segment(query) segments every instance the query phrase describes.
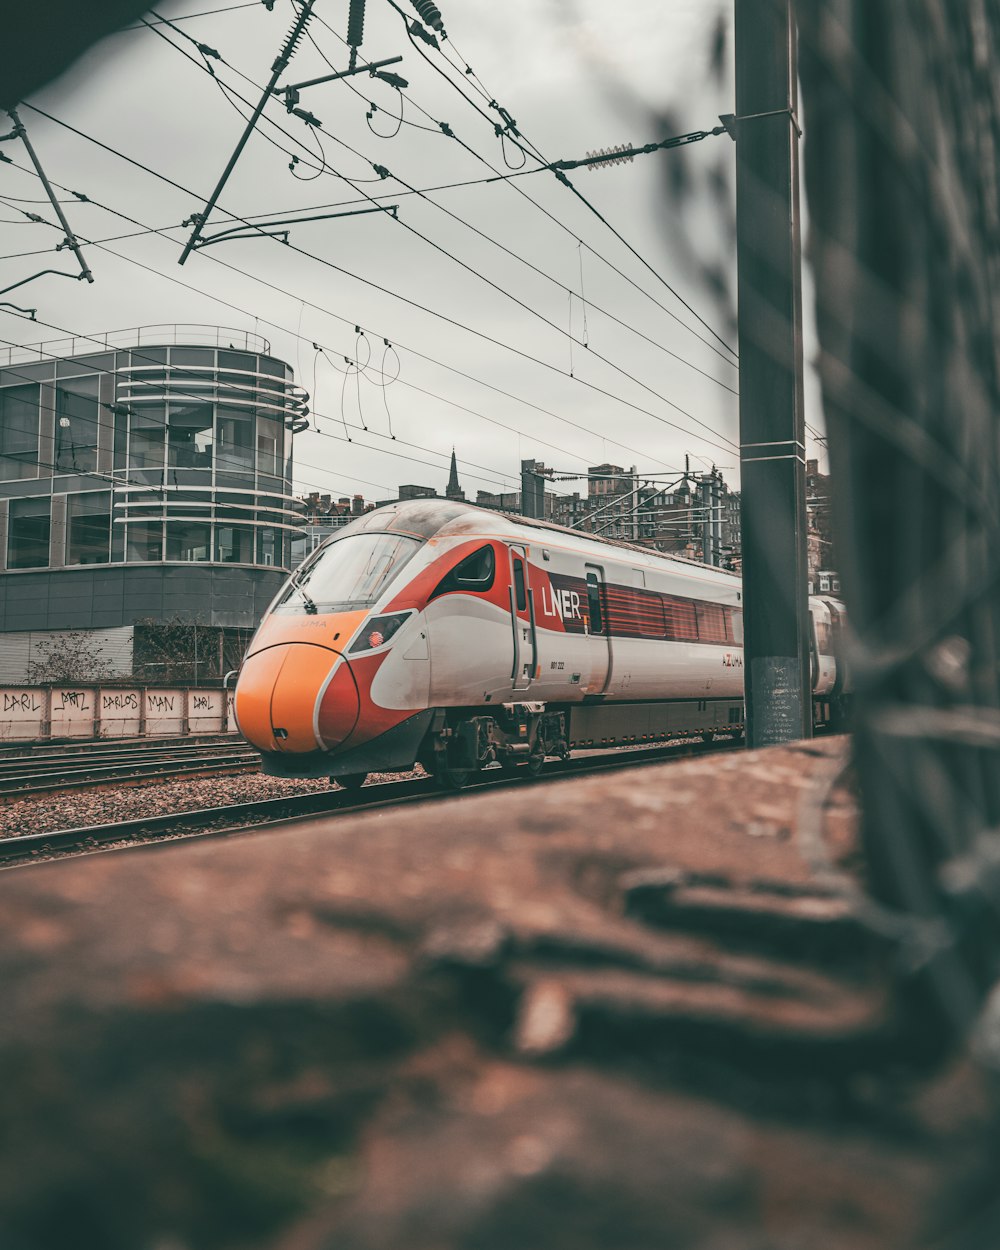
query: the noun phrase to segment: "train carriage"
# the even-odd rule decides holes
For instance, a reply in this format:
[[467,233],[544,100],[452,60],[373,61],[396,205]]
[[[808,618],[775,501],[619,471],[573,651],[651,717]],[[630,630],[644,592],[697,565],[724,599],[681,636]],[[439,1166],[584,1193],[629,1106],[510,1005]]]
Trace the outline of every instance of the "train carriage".
[[[731,573],[548,524],[443,500],[414,500],[384,506],[359,518],[325,543],[287,582],[255,634],[237,681],[235,704],[240,730],[261,752],[266,772],[285,777],[328,777],[357,786],[369,772],[406,770],[418,760],[446,785],[459,786],[487,763],[538,769],[547,756],[565,756],[573,748],[655,742],[692,736],[743,733],[742,582]],[[812,601],[812,679],[819,719],[827,719],[843,684],[834,653],[843,615],[835,600]]]

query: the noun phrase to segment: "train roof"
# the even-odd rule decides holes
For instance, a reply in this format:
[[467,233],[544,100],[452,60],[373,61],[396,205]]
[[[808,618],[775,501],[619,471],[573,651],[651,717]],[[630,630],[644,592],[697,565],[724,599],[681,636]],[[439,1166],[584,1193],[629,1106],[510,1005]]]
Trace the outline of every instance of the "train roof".
[[344,527],[332,537],[332,542],[350,534],[362,532],[383,532],[407,534],[425,541],[453,528],[460,533],[463,520],[491,520],[494,524],[483,527],[485,532],[497,532],[500,527],[497,523],[549,532],[572,539],[634,553],[656,562],[675,563],[728,578],[739,579],[739,575],[686,557],[662,553],[646,546],[563,526],[541,519],[531,518],[484,508],[465,502],[437,498],[394,501],[364,514]]

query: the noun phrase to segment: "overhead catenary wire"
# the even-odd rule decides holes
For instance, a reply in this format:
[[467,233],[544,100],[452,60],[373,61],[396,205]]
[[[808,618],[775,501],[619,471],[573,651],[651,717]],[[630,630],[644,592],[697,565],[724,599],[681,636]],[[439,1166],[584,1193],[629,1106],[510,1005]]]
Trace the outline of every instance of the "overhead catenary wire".
[[[450,459],[450,453],[434,451],[424,445],[419,446],[402,440],[396,440],[403,446],[415,447],[440,457],[444,463],[438,464],[409,455],[393,452],[388,449],[379,448],[360,442],[359,446],[412,463],[441,470]],[[515,481],[513,477],[480,465],[462,458],[460,462],[467,476],[500,485],[505,481]],[[93,342],[108,351],[107,345],[98,337],[74,332],[64,327],[45,322],[37,323],[71,337]],[[38,381],[30,375],[22,373],[16,364],[2,366],[4,373],[31,383]],[[127,348],[131,356],[146,360],[151,364],[163,364],[153,357],[143,355],[141,348]],[[104,480],[119,482],[119,477],[90,471],[76,470],[79,476],[97,476]],[[203,392],[186,392],[179,390],[173,393],[175,397],[201,400],[205,399]],[[176,376],[182,377],[186,375],[193,379],[203,380],[205,375],[181,368],[174,371]],[[304,485],[316,486],[322,489],[322,485],[298,474],[296,479]],[[95,372],[116,376],[116,370],[98,366],[92,366]],[[74,419],[88,425],[98,426],[101,421],[81,416]],[[39,402],[41,410],[56,414],[59,410],[53,405]],[[356,476],[355,481],[389,490],[385,484],[371,482]],[[155,425],[163,427],[165,438],[169,431],[169,420],[165,417]],[[42,350],[39,353],[54,361],[63,358],[53,353]],[[483,478],[468,470],[477,468],[484,469],[490,476]],[[65,474],[73,471],[46,463],[44,466]],[[313,415],[324,421],[333,421],[332,417],[327,414],[314,412]],[[312,432],[325,437],[337,437],[318,427]],[[15,348],[20,345],[11,340],[0,338],[0,342]],[[129,480],[127,484],[147,487],[148,483]],[[311,466],[314,470],[336,476],[320,466]],[[168,470],[170,466],[163,464],[164,471]],[[152,490],[157,489],[154,485],[148,487]]]
[[[186,14],[180,14],[171,19],[158,18],[158,23],[173,24],[184,21],[189,21],[204,17],[252,8],[259,9],[259,0],[251,0],[247,3],[243,3]],[[145,23],[138,25],[129,25],[120,27],[108,34],[119,34],[143,29]]]
[[[383,196],[363,194],[356,199],[334,204],[317,206],[323,208],[334,208],[371,200],[378,201],[389,198],[402,198],[406,196],[417,196],[442,212],[506,254],[524,265],[530,270],[566,292],[572,293],[572,289],[550,274],[501,242],[438,202],[429,198],[430,194],[434,192],[476,185],[484,185],[497,179],[474,180],[450,183],[424,188],[415,187],[393,175],[394,180],[402,184],[404,191]],[[585,319],[587,306],[600,313],[619,326],[633,334],[651,346],[725,390],[734,395],[738,395],[738,390],[685,357],[669,349],[665,345],[595,301],[584,301],[584,311]],[[343,83],[361,97],[365,98],[346,78]],[[590,252],[589,246],[573,235],[581,252],[585,245]],[[580,297],[583,302],[582,287],[582,253],[580,257],[581,285]],[[353,183],[366,180],[348,179],[343,180]],[[526,196],[530,203],[535,204],[530,196]],[[251,221],[259,215],[250,214]],[[458,138],[453,134],[448,134],[448,138]],[[311,35],[307,35],[311,42],[315,42]],[[272,214],[260,214],[261,218]],[[362,156],[351,148],[355,155]],[[462,147],[467,146],[459,140]],[[375,179],[371,181],[382,181],[382,179]]]
[[[331,261],[308,251],[289,241],[279,245],[382,293],[390,296],[411,307],[562,377],[569,377],[565,370],[437,310],[423,304]],[[34,105],[25,105],[35,112],[138,168],[189,196],[196,194],[173,179],[152,169],[148,166]],[[575,378],[576,383],[630,409],[674,428],[702,442],[724,451],[732,449],[667,420],[655,413],[585,379]],[[229,210],[222,210],[233,219],[249,226],[257,226]]]
[[[595,438],[599,438],[634,454],[641,455],[638,449],[616,441],[562,415],[554,412],[427,354],[398,342],[388,346],[401,348],[410,354],[482,386],[491,391],[578,430]],[[245,313],[243,308],[182,280],[99,243],[94,243],[110,255],[135,266],[147,272],[212,300],[233,311]],[[401,385],[448,404],[521,437],[526,436],[527,432],[488,416],[448,398],[403,379]],[[291,298],[290,293],[257,276],[215,257],[210,257],[225,268]],[[302,339],[297,331],[267,318],[258,318],[265,324],[290,336]],[[311,308],[349,324],[348,319],[306,300]],[[130,221],[134,219],[94,200],[96,206]],[[533,441],[560,451],[565,449],[532,434]],[[160,229],[152,233],[163,234]]]
[[[461,463],[465,472],[473,478],[497,484],[514,481],[513,476],[490,466],[482,465],[462,457]],[[105,341],[97,336],[83,334],[49,322],[37,321],[36,323],[70,337],[92,342],[105,350],[109,350]],[[438,469],[443,466],[411,455],[405,455],[362,443],[359,445],[375,451],[379,454],[388,455],[414,463]],[[409,447],[435,455],[446,463],[450,460],[450,452],[437,452],[423,444],[414,444],[393,436],[393,440],[400,446]],[[187,377],[193,380],[204,380],[204,374],[183,368],[172,370],[173,376]],[[146,359],[151,364],[162,365],[156,358],[144,356],[140,348],[129,348],[131,355],[140,359]],[[202,392],[175,392],[181,398],[204,399]],[[333,421],[333,418],[328,414],[314,410],[312,415],[321,420]],[[115,374],[116,370],[95,366],[95,372]],[[481,469],[490,476],[483,478],[469,470]],[[60,358],[50,352],[41,351],[43,355],[55,360]],[[170,428],[165,417],[162,423],[164,430]],[[360,368],[359,362],[355,360],[349,360],[350,364]],[[14,347],[19,346],[7,340],[0,340]],[[380,437],[376,431],[370,431],[366,427],[365,431]],[[4,369],[17,368],[14,366],[4,366]],[[56,411],[49,406],[49,411]],[[88,418],[80,418],[86,422]],[[316,432],[321,432],[317,426]]]
[[[729,387],[719,379],[694,365],[693,362],[689,361],[684,357],[680,356],[676,353],[670,351],[661,344],[652,339],[626,322],[612,314],[598,305],[591,305],[623,327],[627,328],[652,345],[657,347],[662,350],[667,354],[706,377],[724,389],[729,390],[735,394],[739,394],[734,389]],[[558,282],[558,280],[545,273],[537,267],[531,264],[518,254],[513,252],[505,247],[496,240],[482,232],[460,217],[446,209],[442,206],[433,201],[428,200],[428,202],[448,213],[449,216],[460,222],[468,228],[475,231],[480,236],[499,247],[510,255],[521,261],[536,272],[556,283],[565,289],[564,284]],[[231,94],[235,94],[240,99],[249,107],[250,102],[239,96],[238,94],[221,82],[215,74],[210,65],[207,65],[201,68],[207,68],[208,72],[216,79],[217,84],[227,97]],[[305,36],[314,47],[318,53],[332,70],[333,65],[322,51],[315,39],[307,28],[304,32]],[[246,81],[252,83],[252,80],[223,58],[213,51],[213,54],[237,74]],[[450,187],[458,186],[475,185],[477,181],[488,182],[494,181],[494,179],[488,179],[484,180],[474,180],[470,182],[447,184],[443,187],[437,188],[431,188],[427,190],[450,189]],[[368,181],[364,179],[349,179],[345,176],[327,166],[325,172],[330,172],[336,176],[341,178],[345,181],[349,182],[353,187],[355,183]],[[406,188],[405,194],[422,196],[426,198],[428,191],[411,187],[409,184],[403,183]],[[457,139],[457,137],[448,126],[439,122],[437,123],[439,130],[450,138]],[[345,143],[336,136],[331,135],[329,136],[340,142],[362,160],[368,160],[363,155]],[[458,140],[461,146],[465,148],[482,161],[490,168],[495,168],[487,162],[477,153],[462,141]],[[329,30],[339,38],[342,38],[318,15],[314,15],[317,21]],[[183,31],[177,31],[181,34],[202,51],[203,45],[199,44],[198,41],[194,40]],[[546,210],[529,196],[525,195],[526,198],[548,216],[553,217]],[[366,98],[346,79],[341,80],[353,91],[363,99]],[[280,127],[276,127],[282,133],[291,138],[293,142],[298,142],[306,150],[304,145]],[[594,251],[570,231],[576,239],[579,247],[587,246],[589,251]],[[273,126],[277,125],[271,120],[263,114],[261,119],[268,122]],[[421,109],[420,111],[433,120],[432,115]],[[497,171],[493,170],[499,180],[505,176],[501,175]],[[279,144],[275,144],[288,155],[288,151]],[[324,172],[322,168],[313,166],[317,169],[317,177],[320,172]],[[540,167],[539,169],[531,172],[543,172],[544,167]],[[383,198],[366,196],[363,192],[363,198]],[[405,94],[401,91],[399,93],[402,100]],[[676,318],[674,314],[668,312],[670,310],[662,309],[665,311]],[[275,142],[267,137],[269,136],[263,136],[273,143]],[[611,263],[602,257],[607,265]],[[620,273],[612,264],[610,267]],[[325,157],[321,158],[326,166]],[[379,181],[381,179],[373,179],[369,181]],[[293,161],[300,159],[293,156]],[[422,129],[429,129],[431,128],[419,127]],[[244,118],[246,121],[245,115],[241,114]],[[382,138],[387,136],[378,136]],[[642,290],[641,287],[636,289]],[[323,133],[330,133],[325,131]],[[662,308],[664,306],[658,305]],[[690,328],[685,326],[686,329]],[[552,220],[558,220],[554,218]],[[683,325],[682,321],[680,324]]]
[[[525,311],[543,322],[557,333],[572,340],[571,333],[515,295],[505,286],[494,281],[395,214],[392,219],[397,224],[470,273]],[[691,421],[714,434],[714,428],[595,349],[589,348],[589,353]],[[521,261],[550,281],[555,282],[562,290],[570,290],[562,284],[457,215],[432,201],[427,201],[483,238],[501,248],[506,253]],[[367,159],[351,145],[325,129],[313,119],[312,127],[321,131],[360,159]],[[657,420],[676,429],[683,429],[675,423],[655,414],[648,414]],[[570,371],[558,370],[563,374],[586,385],[593,385],[577,377],[571,366]],[[386,176],[391,176],[409,190],[416,191],[405,180],[396,175],[390,175],[385,171]],[[734,451],[737,445],[723,435],[719,435]],[[348,184],[356,187],[353,181],[345,175],[339,174]],[[182,261],[191,249],[190,242],[182,256]],[[712,440],[704,440],[716,446],[720,445]],[[214,79],[215,73],[209,67],[208,71]]]
[[[642,451],[485,380],[397,340],[394,345],[417,358],[472,382],[492,392],[588,435],[638,456],[646,455]],[[244,308],[182,280],[174,274],[163,272],[145,263],[105,246],[106,241],[94,241],[92,245],[125,262],[239,313],[245,314]],[[402,380],[401,385],[420,392],[523,437],[528,433],[459,404],[449,398]],[[294,299],[291,293],[263,278],[211,254],[208,259],[228,270],[257,283],[275,293]],[[349,319],[311,301],[302,301],[314,310],[348,325],[353,324]],[[142,224],[134,218],[96,200],[90,200],[95,206],[133,224]],[[256,320],[300,340],[299,332],[265,317]],[[165,231],[173,227],[143,229],[140,234],[154,233],[173,243]],[[565,449],[531,434],[533,440],[560,451]],[[335,349],[328,347],[327,351],[337,354]]]
[[[560,182],[567,186],[592,214],[596,216],[626,248],[695,318],[734,358],[738,360],[738,353],[676,290],[607,219],[574,184],[562,170],[553,168],[554,163],[549,161],[518,129],[518,136],[524,139],[527,150],[542,166],[551,169]],[[497,126],[462,90],[460,85],[436,64],[413,39],[406,14],[394,0],[386,1],[402,17],[411,43],[420,56],[429,64],[492,126]],[[445,57],[445,63],[452,67],[452,62]]]
[[[422,114],[435,123],[441,133],[458,144],[479,163],[491,170],[493,177],[455,182],[425,189],[424,193],[505,181],[513,190],[577,243],[670,318],[681,328],[706,346],[730,367],[738,368],[738,361],[732,355],[726,355],[616,265],[599,249],[594,248],[558,217],[531,196],[514,179],[545,172],[549,165],[541,165],[535,169],[502,173],[474,148],[463,140],[448,123],[441,122],[411,98],[407,97]],[[314,13],[314,20],[344,44],[342,36],[324,20],[321,14]],[[414,44],[423,59],[437,69],[422,50]],[[358,94],[357,88],[345,79],[343,84]],[[310,35],[310,39],[316,47],[316,40]]]

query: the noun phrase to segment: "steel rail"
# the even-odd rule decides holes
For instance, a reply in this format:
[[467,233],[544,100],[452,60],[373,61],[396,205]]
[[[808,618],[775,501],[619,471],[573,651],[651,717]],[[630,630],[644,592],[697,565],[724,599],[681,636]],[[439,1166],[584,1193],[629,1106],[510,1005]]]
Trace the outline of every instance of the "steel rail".
[[159,750],[173,750],[189,747],[207,748],[216,745],[240,745],[243,741],[237,732],[215,732],[207,734],[173,735],[142,737],[128,736],[101,738],[71,738],[47,739],[41,742],[30,740],[5,740],[0,745],[0,763],[16,760],[44,759],[79,754],[131,750],[144,753]]
[[257,753],[254,748],[238,739],[234,742],[190,749],[177,748],[163,749],[152,752],[131,749],[114,752],[56,754],[49,756],[0,759],[0,781],[7,777],[30,774],[54,774],[78,772],[84,770],[127,766],[133,763],[146,764],[175,761],[179,763],[194,758],[212,758]]
[[686,741],[658,747],[617,749],[588,753],[588,757],[549,763],[540,775],[531,776],[525,768],[512,775],[500,769],[488,769],[461,792],[442,791],[432,777],[381,782],[357,792],[344,790],[324,791],[181,812],[164,813],[114,824],[90,826],[0,839],[0,869],[44,858],[96,851],[122,843],[138,846],[192,838],[235,836],[269,828],[276,829],[322,815],[340,815],[427,800],[440,801],[492,788],[532,784],[598,772],[657,763],[684,756],[735,749],[742,741],[738,735],[719,735],[715,742]]
[[46,774],[44,780],[28,777],[19,784],[15,781],[0,782],[0,809],[20,799],[59,794],[76,790],[105,788],[117,785],[136,786],[148,781],[186,779],[207,776],[232,775],[259,770],[259,757],[253,755],[227,761],[190,761],[179,764],[160,763],[146,766],[134,766],[128,772],[117,769],[99,770],[102,775],[89,774],[83,777],[55,779]]

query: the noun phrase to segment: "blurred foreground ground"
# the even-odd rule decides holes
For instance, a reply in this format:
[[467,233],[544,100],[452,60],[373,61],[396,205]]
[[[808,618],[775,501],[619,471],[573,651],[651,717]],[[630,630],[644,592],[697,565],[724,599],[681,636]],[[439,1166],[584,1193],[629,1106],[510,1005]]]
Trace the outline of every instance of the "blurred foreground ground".
[[847,874],[856,872],[855,807],[839,772],[844,743],[830,741],[720,757],[330,820],[223,842],[169,846],[13,870],[3,875],[0,931],[2,1114],[8,1144],[0,1177],[0,1245],[14,1250],[199,1250],[260,1247],[288,1250],[799,1250],[910,1250],[971,1219],[992,1187],[984,1090],[974,1069],[958,1059],[935,1063],[897,981],[889,951],[857,924],[842,896]]

